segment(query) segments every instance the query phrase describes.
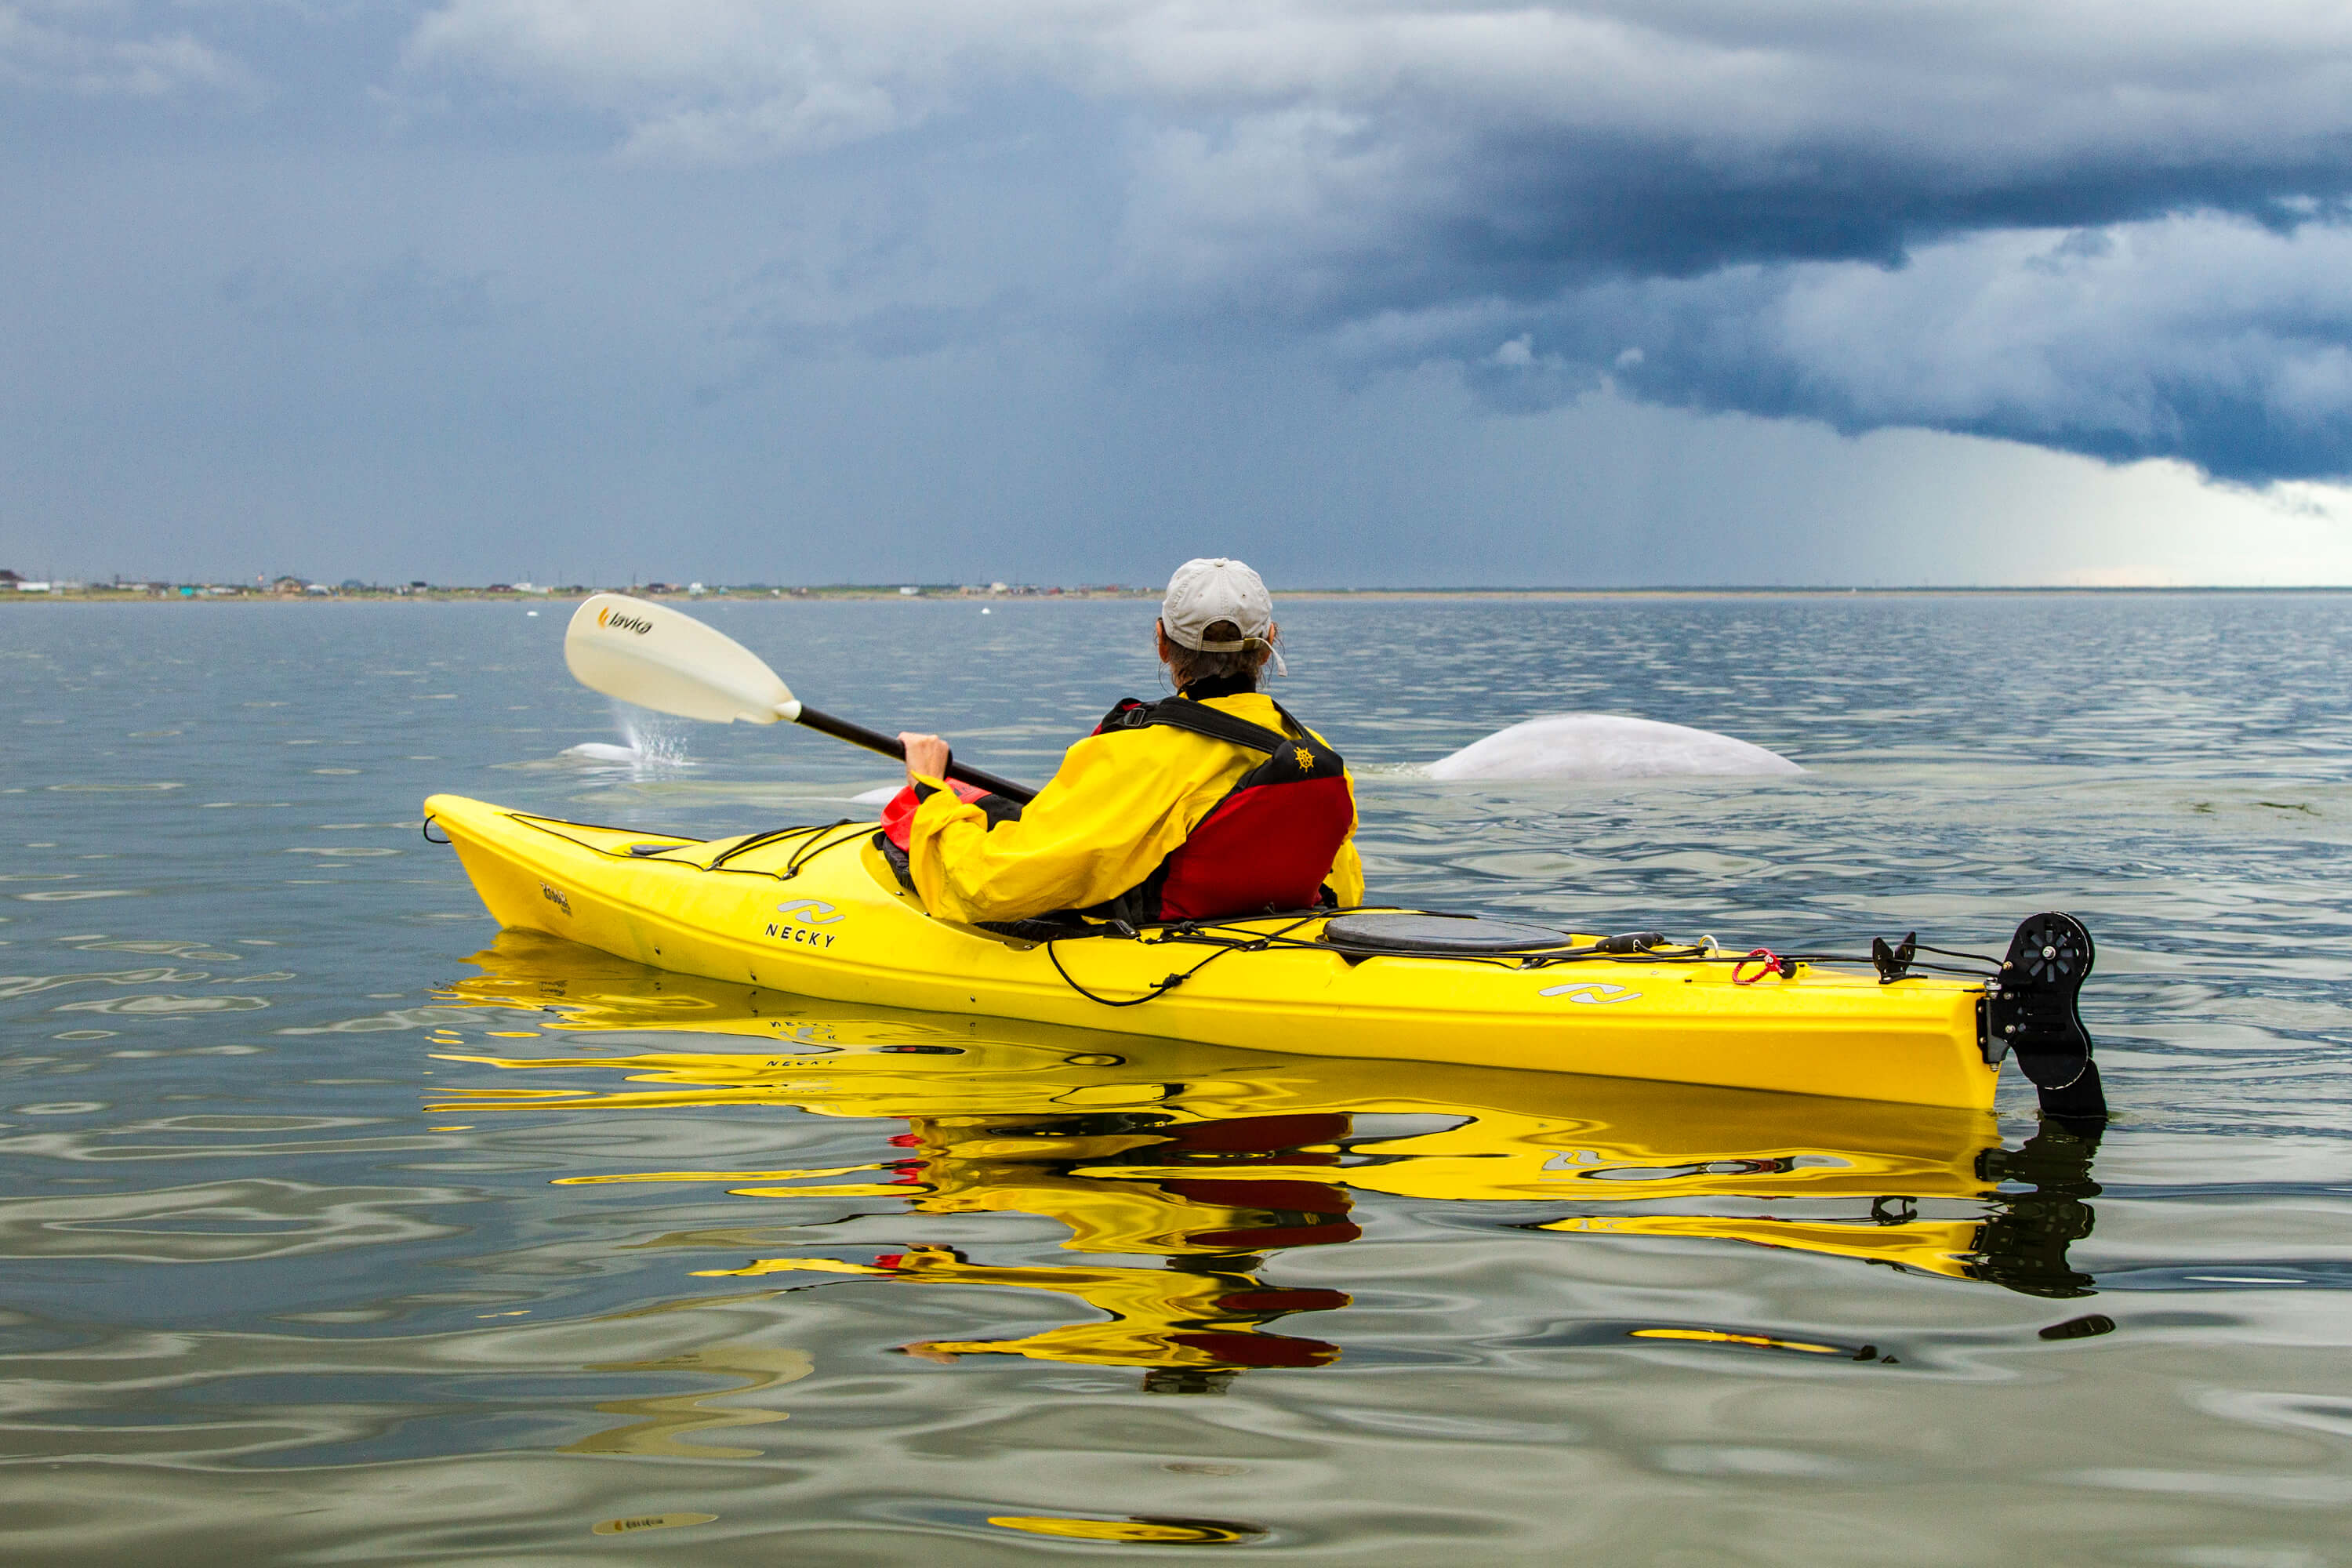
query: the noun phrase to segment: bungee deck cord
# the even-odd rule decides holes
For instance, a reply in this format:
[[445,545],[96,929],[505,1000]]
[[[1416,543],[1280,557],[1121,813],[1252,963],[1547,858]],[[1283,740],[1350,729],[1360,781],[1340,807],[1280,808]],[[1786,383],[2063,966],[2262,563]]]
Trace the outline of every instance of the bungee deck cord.
[[[1386,906],[1355,906],[1303,913],[1277,931],[1250,930],[1244,922],[1282,916],[1244,916],[1180,922],[1141,931],[1121,921],[1074,927],[1042,921],[1005,922],[999,933],[1034,940],[1044,946],[1057,974],[1077,994],[1102,1005],[1123,1008],[1139,1005],[1171,993],[1226,952],[1286,949],[1342,953],[1353,961],[1382,956],[1431,958],[1535,971],[1559,964],[1599,961],[1625,964],[1730,964],[1736,984],[1749,985],[1775,973],[1788,979],[1801,963],[1834,963],[1859,967],[1877,963],[1875,955],[1823,952],[1776,952],[1766,948],[1738,954],[1723,952],[1711,935],[1696,944],[1669,945],[1654,932],[1605,938],[1591,944],[1523,953],[1433,952],[1353,943],[1343,949],[1318,937],[1300,938],[1290,934],[1310,922],[1359,912],[1408,912]],[[1116,999],[1095,994],[1070,973],[1056,951],[1058,942],[1094,939],[1130,941],[1148,945],[1205,945],[1217,949],[1188,970],[1174,972],[1137,997]],[[1983,954],[1932,947],[1906,938],[1915,951],[1973,961],[1974,967],[1907,961],[1900,973],[1889,974],[1880,963],[1882,983],[1890,983],[1913,970],[1990,979],[1999,977],[2001,962]],[[1766,965],[1761,973],[1743,978],[1741,969],[1760,961]]]

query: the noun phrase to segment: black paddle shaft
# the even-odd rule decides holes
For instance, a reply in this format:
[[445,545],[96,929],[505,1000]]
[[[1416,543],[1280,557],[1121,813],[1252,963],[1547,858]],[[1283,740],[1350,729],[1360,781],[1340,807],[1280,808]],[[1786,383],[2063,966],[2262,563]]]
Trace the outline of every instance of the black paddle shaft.
[[[803,705],[796,720],[798,723],[864,748],[904,761],[906,751],[897,738]],[[1011,801],[1025,805],[1035,797],[1036,791],[1007,779],[951,759],[945,772],[948,778],[970,784]]]

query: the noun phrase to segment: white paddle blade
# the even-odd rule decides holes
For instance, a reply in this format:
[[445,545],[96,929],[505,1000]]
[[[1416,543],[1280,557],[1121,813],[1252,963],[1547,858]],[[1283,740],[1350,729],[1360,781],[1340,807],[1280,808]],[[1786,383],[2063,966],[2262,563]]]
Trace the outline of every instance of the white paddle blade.
[[681,613],[660,605],[616,594],[602,593],[590,596],[574,614],[565,634],[565,658],[572,674],[586,687],[635,704],[674,715],[711,721],[768,723],[796,717],[800,707],[786,685],[762,660],[721,633]]

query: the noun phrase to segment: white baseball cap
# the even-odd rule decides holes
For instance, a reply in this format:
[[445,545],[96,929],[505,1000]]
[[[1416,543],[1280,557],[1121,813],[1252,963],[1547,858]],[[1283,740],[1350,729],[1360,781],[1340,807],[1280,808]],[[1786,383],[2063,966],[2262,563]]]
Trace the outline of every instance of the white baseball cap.
[[[1234,652],[1266,639],[1272,625],[1271,597],[1259,575],[1242,561],[1221,558],[1195,558],[1180,566],[1171,578],[1162,604],[1160,621],[1170,639],[1183,647],[1204,652]],[[1238,640],[1207,640],[1207,629],[1218,621],[1229,621],[1243,634]]]

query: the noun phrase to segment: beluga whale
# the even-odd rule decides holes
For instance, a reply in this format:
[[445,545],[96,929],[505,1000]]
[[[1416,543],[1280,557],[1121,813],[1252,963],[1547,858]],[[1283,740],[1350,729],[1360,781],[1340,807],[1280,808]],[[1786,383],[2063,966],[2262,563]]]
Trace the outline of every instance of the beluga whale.
[[1801,765],[1760,746],[1726,735],[1667,722],[1605,713],[1568,713],[1536,718],[1510,726],[1425,766],[1425,776],[1437,780],[1636,779],[1670,777],[1793,774],[1806,772]]

